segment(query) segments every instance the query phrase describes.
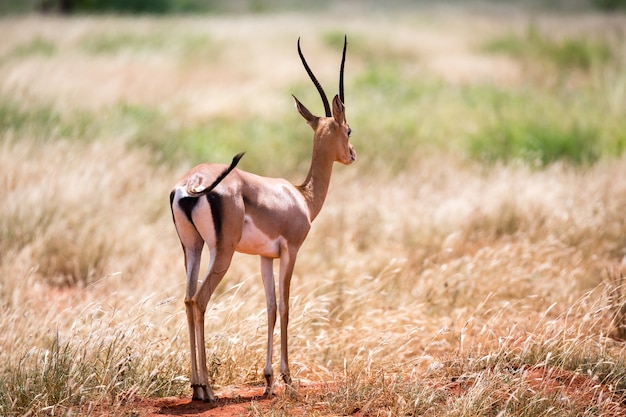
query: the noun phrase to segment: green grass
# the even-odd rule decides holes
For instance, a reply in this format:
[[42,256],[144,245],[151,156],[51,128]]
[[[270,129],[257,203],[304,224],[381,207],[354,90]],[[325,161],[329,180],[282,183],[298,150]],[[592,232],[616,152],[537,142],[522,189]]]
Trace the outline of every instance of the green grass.
[[92,38],[83,39],[82,43],[82,47],[88,54],[115,54],[123,51],[134,52],[138,52],[143,50],[154,51],[163,50],[167,40],[164,34],[153,33],[146,35],[142,35],[127,33],[121,33],[102,36],[95,36]]
[[560,71],[570,71],[577,70],[588,71],[595,67],[599,67],[614,62],[615,58],[613,49],[608,40],[585,37],[556,40],[544,34],[533,25],[529,25],[525,35],[511,34],[489,41],[483,46],[486,51],[494,53],[504,53],[523,60],[538,62],[547,62],[553,65]]
[[43,103],[31,102],[27,104],[22,102],[17,102],[13,99],[0,95],[0,131],[7,135],[19,138],[24,137],[41,142],[52,140],[66,139],[77,140],[88,143],[96,138],[93,137],[99,133],[110,133],[105,131],[107,122],[89,111],[77,110],[70,113],[64,113],[52,103]]
[[0,129],[4,132],[10,132],[18,136],[30,134],[37,136],[43,136],[57,127],[60,122],[60,114],[51,106],[35,107],[31,105],[27,108],[23,105],[18,104],[11,100],[5,99],[0,102]]
[[55,43],[42,37],[35,37],[34,39],[16,46],[3,57],[3,59],[22,59],[33,56],[52,57],[57,51],[57,47]]
[[[255,117],[244,119],[215,118],[189,125],[178,126],[169,124],[167,116],[153,108],[131,105],[124,105],[119,108],[116,117],[129,129],[134,132],[128,145],[151,151],[156,163],[176,166],[184,162],[193,165],[206,162],[229,162],[236,153],[247,152],[240,165],[271,176],[288,175],[307,169],[302,165],[310,156],[312,144],[309,127],[295,114],[289,121],[267,121]],[[268,154],[262,150],[269,149],[291,149],[287,156],[280,153]],[[302,177],[307,172],[301,172]]]
[[523,122],[502,121],[498,124],[485,130],[472,141],[470,152],[476,157],[490,162],[520,160],[539,166],[546,166],[557,161],[564,161],[576,165],[587,165],[595,162],[600,158],[599,148],[595,143],[599,133],[591,129],[585,129],[575,125],[563,128],[535,121]]
[[473,103],[478,100],[481,107],[489,107],[493,111],[475,133],[468,135],[468,152],[473,157],[490,163],[497,162],[523,161],[534,166],[544,167],[558,161],[563,161],[576,166],[590,165],[602,159],[619,157],[624,152],[625,136],[622,132],[625,126],[622,118],[612,112],[603,92],[605,87],[598,89],[583,89],[574,93],[567,90],[549,90],[533,89],[522,91],[512,91],[489,89],[471,91],[469,100]]
[[[489,85],[461,87],[453,87],[434,81],[403,78],[399,69],[387,66],[378,67],[374,66],[357,78],[354,87],[368,98],[368,103],[376,110],[377,118],[368,117],[366,108],[359,112],[362,116],[354,122],[364,138],[373,138],[377,146],[376,157],[394,167],[401,171],[421,153],[433,148],[461,151],[471,158],[490,163],[497,162],[523,161],[534,166],[547,166],[554,162],[561,161],[580,166],[592,164],[603,158],[619,157],[624,152],[626,141],[626,123],[609,101],[608,85],[573,91],[555,88],[546,90],[538,87],[514,88],[499,88]],[[365,139],[363,145],[368,151],[369,141]]]
[[[393,65],[377,65],[369,68],[348,84],[348,89],[368,99],[353,104],[350,120],[360,153],[370,165],[385,166],[391,172],[400,172],[422,155],[434,149],[460,151],[468,157],[489,163],[523,161],[534,166],[544,167],[561,160],[574,165],[590,165],[604,158],[620,157],[626,146],[626,122],[622,116],[624,105],[610,97],[608,85],[586,87],[577,91],[554,88],[547,91],[537,87],[517,89],[482,86],[452,87],[433,80],[404,78],[401,70]],[[130,135],[129,145],[149,150],[157,163],[167,163],[173,167],[185,160],[195,164],[207,161],[228,161],[237,152],[248,152],[241,166],[271,175],[289,175],[303,169],[310,152],[309,130],[295,113],[280,120],[267,120],[253,116],[235,120],[225,117],[201,120],[190,124],[173,124],[168,114],[159,108],[129,103],[121,103],[98,115],[85,110],[64,115],[52,105],[24,105],[5,99],[0,105],[0,128],[19,136],[32,136],[41,140],[58,138],[90,141],[113,135]],[[295,86],[291,91],[311,103],[318,99],[302,86]],[[290,149],[288,156],[260,157],[268,146],[273,149]],[[377,117],[370,117],[370,108],[375,108]]]

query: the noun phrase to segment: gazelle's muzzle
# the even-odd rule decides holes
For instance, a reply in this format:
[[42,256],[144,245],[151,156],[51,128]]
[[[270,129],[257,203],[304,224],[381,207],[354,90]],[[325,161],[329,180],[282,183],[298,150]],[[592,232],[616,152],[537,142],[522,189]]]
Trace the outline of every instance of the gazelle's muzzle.
[[357,157],[355,149],[350,145],[349,150],[349,158],[346,160],[341,162],[346,165],[349,165],[356,161]]

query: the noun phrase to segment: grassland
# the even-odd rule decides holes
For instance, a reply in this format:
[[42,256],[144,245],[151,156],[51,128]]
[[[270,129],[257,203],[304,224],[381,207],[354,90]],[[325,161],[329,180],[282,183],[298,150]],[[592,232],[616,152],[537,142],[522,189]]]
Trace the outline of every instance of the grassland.
[[[626,409],[626,298],[623,275],[626,267],[626,91],[625,16],[591,14],[528,14],[515,9],[481,10],[456,5],[376,12],[333,9],[324,12],[192,17],[13,17],[0,20],[0,279],[0,415],[88,415],[109,414],[143,415],[131,405],[136,398],[189,395],[182,253],[171,222],[167,196],[174,183],[188,168],[201,161],[228,162],[234,153],[247,151],[240,167],[262,174],[302,181],[308,165],[312,134],[293,107],[292,92],[318,114],[322,107],[297,58],[294,44],[299,35],[312,65],[330,95],[336,88],[340,39],[347,32],[350,41],[346,71],[346,107],[359,159],[352,167],[336,167],[327,202],[299,256],[292,285],[290,350],[293,375],[300,385],[319,384],[324,388],[295,398],[280,395],[267,406],[248,405],[249,415],[337,415],[526,416],[621,415]],[[265,305],[257,258],[237,254],[207,313],[209,367],[217,388],[261,384],[265,341]]]

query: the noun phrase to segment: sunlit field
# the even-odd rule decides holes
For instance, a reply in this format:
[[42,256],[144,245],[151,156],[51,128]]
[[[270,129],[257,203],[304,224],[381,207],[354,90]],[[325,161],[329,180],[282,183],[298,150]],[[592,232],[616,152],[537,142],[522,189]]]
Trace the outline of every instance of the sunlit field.
[[[293,106],[292,93],[317,115],[324,114],[320,100],[295,51],[298,36],[308,60],[330,97],[336,93],[343,35],[347,33],[346,112],[358,158],[352,166],[335,165],[327,201],[299,255],[291,288],[290,359],[297,394],[287,396],[281,383],[272,401],[245,405],[248,415],[598,416],[626,414],[626,94],[626,16],[592,12],[541,11],[502,6],[464,7],[457,4],[382,10],[327,8],[323,11],[171,17],[5,17],[0,20],[0,407],[0,415],[144,415],[134,405],[138,399],[191,396],[187,328],[184,307],[185,276],[182,251],[172,223],[168,196],[175,182],[200,161],[228,163],[236,153],[246,151],[239,168],[300,183],[308,170],[313,133]],[[208,367],[218,393],[264,383],[266,312],[258,258],[238,254],[208,307],[206,323]]]

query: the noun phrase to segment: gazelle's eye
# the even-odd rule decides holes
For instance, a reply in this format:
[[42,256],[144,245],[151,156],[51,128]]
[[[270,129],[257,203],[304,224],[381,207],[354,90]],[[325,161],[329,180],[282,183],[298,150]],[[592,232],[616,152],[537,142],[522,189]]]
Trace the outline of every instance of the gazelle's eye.
[[352,132],[352,130],[349,126],[347,132],[348,137],[350,137]]

